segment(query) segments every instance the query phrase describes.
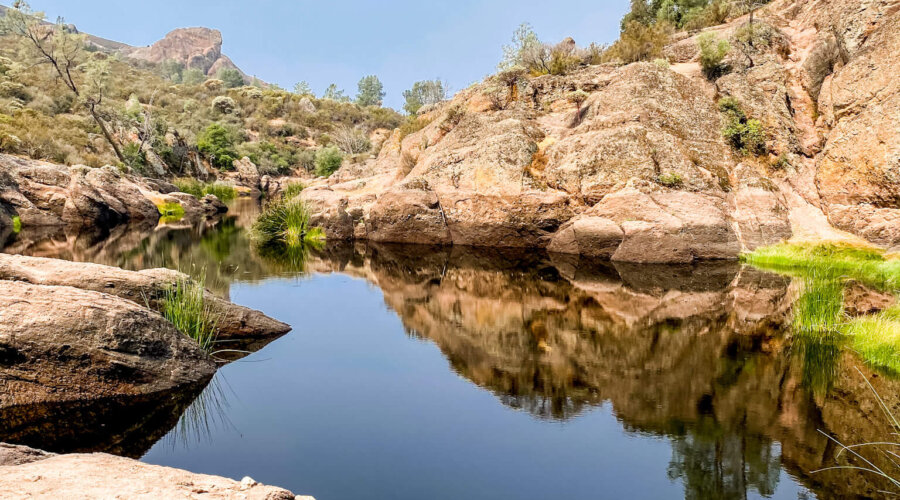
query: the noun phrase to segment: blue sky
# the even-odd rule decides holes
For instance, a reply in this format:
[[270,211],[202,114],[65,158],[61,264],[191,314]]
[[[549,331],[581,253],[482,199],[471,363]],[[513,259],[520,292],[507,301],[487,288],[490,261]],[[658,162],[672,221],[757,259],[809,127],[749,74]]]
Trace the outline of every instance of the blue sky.
[[222,30],[225,51],[245,72],[289,89],[298,81],[307,80],[319,95],[332,81],[354,96],[359,78],[375,73],[385,84],[387,106],[402,107],[401,92],[417,80],[443,78],[455,92],[493,72],[502,54],[501,46],[508,42],[515,28],[522,22],[530,22],[542,40],[556,42],[570,35],[581,45],[595,42],[608,42],[617,38],[619,22],[628,5],[628,0],[601,1],[581,0],[559,0],[552,2],[535,0],[455,1],[402,0],[381,2],[357,0],[308,1],[244,0],[154,0],[150,2],[132,2],[120,0],[31,0],[32,9],[45,11],[50,19],[61,16],[84,32],[138,46],[148,45],[177,27],[206,26]]

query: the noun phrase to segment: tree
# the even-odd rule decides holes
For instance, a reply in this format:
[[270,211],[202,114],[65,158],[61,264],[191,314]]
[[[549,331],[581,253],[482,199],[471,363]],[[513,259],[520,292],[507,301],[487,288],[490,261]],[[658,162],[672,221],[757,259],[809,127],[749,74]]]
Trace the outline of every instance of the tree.
[[382,82],[374,75],[370,75],[362,78],[358,83],[358,92],[356,102],[361,106],[380,106],[382,105],[385,94]]
[[244,86],[244,79],[240,71],[234,68],[222,68],[217,73],[217,78],[223,81],[226,88],[234,88]]
[[183,64],[177,61],[169,59],[162,62],[159,66],[159,70],[163,77],[163,78],[167,79],[176,84],[181,83],[183,79],[183,75],[185,68]]
[[22,0],[16,0],[0,22],[2,32],[13,36],[35,60],[37,64],[48,64],[59,79],[88,111],[119,160],[125,163],[126,159],[118,143],[112,135],[106,122],[102,117],[99,109],[102,104],[108,78],[108,62],[104,59],[91,58],[85,61],[85,47],[86,39],[84,35],[71,33],[62,18],[58,18],[55,25],[44,24],[45,13],[32,11],[28,3]]
[[340,102],[349,102],[349,97],[345,94],[344,90],[338,89],[337,84],[331,83],[326,89],[323,95],[323,99],[328,99]]
[[536,58],[540,58],[545,49],[544,45],[540,40],[529,23],[522,23],[515,31],[510,45],[503,45],[503,58],[497,68],[503,70],[518,65],[528,68],[531,62]]
[[314,96],[314,92],[313,92],[309,83],[305,81],[301,81],[294,85],[294,93],[303,96]]
[[436,104],[448,98],[448,86],[439,79],[415,82],[410,90],[405,90],[402,94],[405,100],[404,110],[411,115],[415,115],[421,107],[428,105]]
[[195,68],[191,68],[183,71],[182,76],[182,83],[186,85],[197,85],[207,80],[207,76],[200,70]]
[[214,166],[221,169],[228,170],[232,169],[234,160],[237,159],[237,153],[233,150],[234,142],[233,134],[228,131],[229,130],[217,123],[213,123],[206,128],[198,137],[197,146],[200,152],[206,155]]

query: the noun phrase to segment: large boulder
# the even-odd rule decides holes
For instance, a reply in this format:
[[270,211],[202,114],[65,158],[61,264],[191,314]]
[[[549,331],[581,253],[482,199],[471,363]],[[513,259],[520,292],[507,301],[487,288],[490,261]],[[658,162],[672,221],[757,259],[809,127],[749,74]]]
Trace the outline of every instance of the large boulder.
[[[0,280],[20,281],[36,285],[63,286],[114,295],[140,305],[146,305],[156,310],[162,310],[160,300],[166,289],[176,283],[191,279],[186,275],[170,269],[154,269],[139,271],[129,271],[114,267],[95,264],[17,255],[0,254]],[[206,291],[204,299],[217,319],[217,336],[218,340],[242,339],[250,337],[271,337],[285,334],[291,329],[289,325],[273,319],[258,311],[232,303]]]
[[181,333],[160,315],[133,302],[112,295],[69,287],[37,285],[0,280],[0,407],[41,403],[152,395],[207,382],[215,372],[215,364],[196,342]]

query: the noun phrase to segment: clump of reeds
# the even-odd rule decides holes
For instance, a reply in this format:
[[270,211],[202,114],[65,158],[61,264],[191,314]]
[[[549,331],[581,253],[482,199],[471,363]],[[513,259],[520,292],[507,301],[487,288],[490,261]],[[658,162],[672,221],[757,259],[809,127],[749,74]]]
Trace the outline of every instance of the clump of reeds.
[[189,279],[181,279],[165,289],[161,298],[163,316],[181,332],[193,339],[205,350],[209,351],[215,342],[218,319],[216,315],[205,302],[205,290],[203,284]]
[[252,227],[253,236],[257,244],[269,246],[276,245],[291,248],[301,247],[305,245],[319,245],[326,238],[322,228],[311,226],[311,215],[305,203],[301,201],[283,198],[272,202],[265,208]]
[[294,198],[302,192],[305,187],[302,183],[298,182],[288,183],[283,189],[282,192],[282,198],[289,200]]

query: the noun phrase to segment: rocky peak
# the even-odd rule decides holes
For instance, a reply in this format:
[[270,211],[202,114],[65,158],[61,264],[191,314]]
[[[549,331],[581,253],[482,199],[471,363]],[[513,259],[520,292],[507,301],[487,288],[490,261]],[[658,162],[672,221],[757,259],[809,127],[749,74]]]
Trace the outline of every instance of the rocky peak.
[[227,56],[223,55],[221,50],[223,41],[221,32],[217,30],[203,27],[192,27],[173,30],[162,39],[147,47],[136,48],[128,51],[127,55],[135,59],[144,60],[155,63],[172,60],[182,63],[185,67],[199,69],[208,75],[213,76],[219,70],[223,68],[238,68]]

